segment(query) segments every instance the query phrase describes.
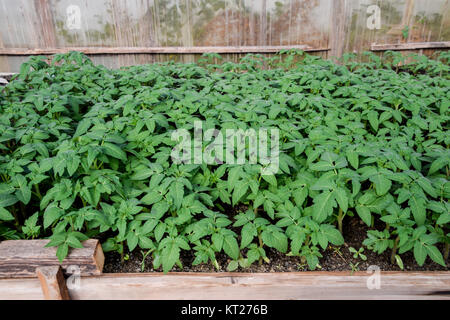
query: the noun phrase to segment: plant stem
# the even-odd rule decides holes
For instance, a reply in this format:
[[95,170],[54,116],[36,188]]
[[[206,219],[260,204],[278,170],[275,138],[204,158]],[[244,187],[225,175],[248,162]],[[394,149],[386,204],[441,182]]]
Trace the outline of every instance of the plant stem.
[[[260,248],[263,248],[263,243],[262,238],[260,233],[258,233],[258,237],[259,243]],[[259,261],[259,265],[262,265],[263,260],[261,256],[260,255]]]
[[396,240],[395,238],[394,246],[392,250],[391,257],[391,264],[394,264],[395,262],[395,258],[398,244],[399,240],[399,236],[397,236]]
[[449,256],[449,244],[447,241],[444,246],[444,261],[448,260]]
[[25,210],[25,207],[23,203],[21,201],[20,203],[21,213],[24,220],[24,222],[27,218]]
[[341,234],[342,236],[343,234],[343,224],[342,226],[343,218],[343,212],[341,208],[339,208],[338,219],[338,229]]
[[12,212],[15,220],[15,224],[17,228],[20,226],[20,221],[18,216],[16,210],[15,206],[12,207]]
[[42,200],[42,196],[40,192],[40,190],[38,184],[36,184],[35,183],[34,188],[36,192],[36,194],[40,200]]

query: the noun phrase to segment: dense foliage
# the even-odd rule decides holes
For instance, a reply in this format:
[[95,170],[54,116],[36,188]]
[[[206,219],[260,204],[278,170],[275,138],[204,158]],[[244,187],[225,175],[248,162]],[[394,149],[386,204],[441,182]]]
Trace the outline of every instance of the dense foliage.
[[[20,74],[0,92],[0,239],[51,237],[50,246],[58,246],[57,256],[63,260],[70,247],[78,248],[87,237],[101,237],[105,251],[150,250],[154,267],[167,271],[178,263],[181,250],[193,250],[196,257],[194,264],[211,263],[219,269],[216,255],[222,251],[230,257],[229,270],[268,260],[265,249],[269,247],[300,259],[315,270],[326,247],[343,245],[342,228],[347,216],[357,216],[370,227],[363,245],[379,253],[390,250],[398,262],[403,253],[412,250],[419,266],[428,258],[445,266],[443,254],[448,256],[450,211],[449,86],[449,53],[443,53],[435,60],[420,56],[405,57],[389,51],[382,57],[365,53],[365,62],[358,62],[349,54],[338,64],[296,51],[286,51],[272,58],[249,54],[238,63],[212,63],[221,57],[207,54],[198,64],[163,63],[111,70],[94,64],[81,53],[56,55],[50,63],[43,57],[34,57],[22,65]],[[194,120],[203,120],[205,128],[278,128],[280,132],[280,171],[274,176],[261,175],[260,164],[230,165],[174,164],[169,155],[177,142],[171,139],[172,130],[182,128],[192,131]]]

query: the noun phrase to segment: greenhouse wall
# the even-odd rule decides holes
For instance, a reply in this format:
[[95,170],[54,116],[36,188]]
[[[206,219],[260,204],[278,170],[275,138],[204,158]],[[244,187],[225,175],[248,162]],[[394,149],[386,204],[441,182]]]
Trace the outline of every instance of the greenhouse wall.
[[[202,47],[252,47],[257,53],[268,47],[306,45],[316,54],[326,58],[341,56],[345,52],[362,52],[371,49],[372,44],[388,44],[450,41],[450,0],[247,0],[50,0],[0,0],[0,72],[17,72],[21,63],[28,58],[28,50],[47,49],[51,53],[53,49],[94,48],[112,48],[108,53],[97,52],[92,57],[95,62],[114,68],[122,66],[172,60],[188,62],[195,61],[202,53]],[[172,52],[162,53],[114,53],[114,48],[168,48],[201,48],[183,53]],[[246,52],[225,54],[225,59],[238,60]],[[443,48],[423,48],[417,51],[427,55]]]

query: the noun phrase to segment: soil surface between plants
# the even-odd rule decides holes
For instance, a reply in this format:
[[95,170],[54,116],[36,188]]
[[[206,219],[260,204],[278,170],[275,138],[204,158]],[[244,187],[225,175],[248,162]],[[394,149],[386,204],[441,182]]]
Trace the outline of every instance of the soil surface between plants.
[[[366,262],[359,258],[354,258],[352,253],[349,250],[350,247],[357,249],[361,248],[363,240],[365,239],[368,228],[361,220],[354,218],[350,218],[348,223],[344,224],[343,235],[344,233],[345,244],[339,247],[329,247],[322,253],[323,257],[319,261],[320,267],[314,271],[366,271],[370,265],[374,265],[379,267],[381,271],[402,271],[397,264],[391,264],[390,261],[391,250],[389,249],[380,255],[365,248],[363,253],[367,258]],[[153,269],[151,254],[146,257],[143,271],[142,266],[143,255],[140,251],[136,250],[135,251],[126,253],[128,259],[121,262],[120,254],[113,252],[105,253],[105,260],[104,273],[127,273],[150,272],[162,272],[162,269]],[[308,271],[307,265],[301,263],[300,257],[290,257],[271,248],[265,248],[267,256],[270,260],[270,264],[264,262],[260,265],[256,262],[248,268],[239,268],[233,272],[247,272],[251,273],[264,272],[291,272]],[[217,260],[221,268],[220,270],[216,270],[211,263],[192,266],[192,262],[195,257],[192,251],[182,251],[180,257],[183,267],[181,270],[177,265],[170,272],[228,272],[226,268],[231,259],[226,254],[222,253],[217,255]],[[447,268],[435,263],[428,258],[422,267],[418,266],[411,251],[401,255],[404,266],[404,271],[448,271],[450,266],[449,258],[446,262]],[[442,247],[437,247],[442,251]]]

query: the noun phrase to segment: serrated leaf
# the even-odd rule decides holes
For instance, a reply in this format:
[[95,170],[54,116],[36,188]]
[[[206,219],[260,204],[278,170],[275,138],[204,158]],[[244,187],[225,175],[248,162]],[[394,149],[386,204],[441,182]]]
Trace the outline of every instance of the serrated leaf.
[[331,216],[333,209],[334,204],[335,206],[335,200],[334,193],[329,191],[324,191],[324,192],[314,198],[314,203],[315,203],[312,209],[312,215],[314,219],[318,222],[322,222],[329,216]]
[[360,218],[369,226],[371,226],[371,220],[372,222],[371,216],[372,218],[370,211],[367,207],[358,205],[357,207],[356,205],[356,211]]
[[0,220],[5,221],[10,221],[14,220],[14,216],[7,210],[3,208],[0,208]]
[[376,192],[378,196],[381,196],[387,193],[391,187],[392,186],[392,182],[381,174],[382,173],[378,173],[373,176],[370,177],[369,180],[374,183]]
[[114,144],[106,142],[103,145],[103,147],[105,151],[106,154],[120,160],[125,161],[126,161],[127,157],[125,152],[118,146]]
[[239,247],[237,241],[234,236],[230,235],[228,235],[224,237],[223,245],[223,249],[225,253],[233,259],[236,260],[239,258]]
[[430,245],[432,246],[427,246],[425,247],[428,255],[433,261],[439,264],[444,267],[446,267],[446,266],[445,262],[441,253],[437,247]]
[[336,200],[338,202],[339,206],[342,210],[345,213],[348,209],[348,198],[345,189],[339,188],[334,191]]

